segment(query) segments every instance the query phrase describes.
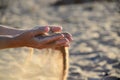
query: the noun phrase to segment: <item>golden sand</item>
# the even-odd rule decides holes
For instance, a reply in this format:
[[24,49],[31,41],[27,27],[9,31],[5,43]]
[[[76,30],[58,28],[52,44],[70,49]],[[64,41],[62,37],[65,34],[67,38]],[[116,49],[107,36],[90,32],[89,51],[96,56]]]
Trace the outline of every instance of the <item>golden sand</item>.
[[63,77],[64,79],[66,72],[65,74],[65,70],[66,64],[64,64],[65,60],[64,62],[65,59],[62,58],[64,58],[63,55],[60,50],[47,49],[43,49],[39,51],[41,52],[36,54],[33,49],[34,48],[30,48],[30,50],[29,54],[23,54],[25,53],[19,54],[21,53],[17,54],[16,53],[14,54],[6,54],[8,53],[1,55],[2,58],[0,60],[0,79],[3,80],[64,80]]

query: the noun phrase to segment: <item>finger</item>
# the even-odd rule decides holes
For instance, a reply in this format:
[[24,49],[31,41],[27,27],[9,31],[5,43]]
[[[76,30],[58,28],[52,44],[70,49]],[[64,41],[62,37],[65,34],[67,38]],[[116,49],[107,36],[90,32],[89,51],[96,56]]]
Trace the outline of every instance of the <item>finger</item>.
[[62,27],[60,26],[48,26],[50,27],[50,31],[53,33],[60,32],[62,31]]
[[57,41],[56,40],[56,45],[62,44],[66,44],[70,42],[69,41],[67,38],[62,38],[64,39],[61,39]]
[[42,37],[39,41],[40,43],[44,44],[53,42],[59,39],[64,38],[64,35],[62,34],[57,34],[55,35],[49,36],[45,36],[42,40]]
[[66,32],[61,34],[65,35],[63,36],[66,38],[70,41],[73,41],[72,35],[69,33]]
[[29,32],[32,37],[43,34],[49,32],[50,28],[48,27],[38,27],[36,28],[29,31]]
[[64,43],[66,44],[61,44],[61,46],[57,46],[53,49],[57,50],[61,50],[62,47],[69,47],[70,45],[70,43]]
[[65,39],[62,39],[58,41],[53,43],[49,44],[46,45],[45,48],[58,48],[63,46],[68,47],[69,45],[69,40]]
[[59,47],[63,47],[61,46],[68,47],[70,46],[69,41],[67,38],[63,38],[65,39],[62,39],[56,42],[56,48]]

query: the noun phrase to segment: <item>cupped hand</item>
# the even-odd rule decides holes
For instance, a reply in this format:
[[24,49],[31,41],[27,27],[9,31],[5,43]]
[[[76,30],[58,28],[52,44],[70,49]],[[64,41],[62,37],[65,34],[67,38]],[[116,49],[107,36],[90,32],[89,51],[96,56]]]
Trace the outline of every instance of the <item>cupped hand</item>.
[[[15,36],[14,39],[15,41],[16,39],[16,45],[18,45],[22,47],[24,46],[29,47],[40,49],[47,48],[59,47],[64,46],[69,46],[70,42],[72,41],[72,37],[71,34],[67,33],[59,33],[62,31],[62,27],[56,26],[42,26],[44,27],[39,27],[29,30],[27,30],[20,34]],[[49,32],[56,33],[56,34],[51,35],[47,35]]]

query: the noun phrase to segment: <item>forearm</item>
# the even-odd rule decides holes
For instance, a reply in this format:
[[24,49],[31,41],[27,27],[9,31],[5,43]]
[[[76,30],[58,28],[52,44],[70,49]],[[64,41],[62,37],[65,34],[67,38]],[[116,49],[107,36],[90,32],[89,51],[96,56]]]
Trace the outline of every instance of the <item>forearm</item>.
[[9,26],[0,25],[0,35],[14,35],[19,34],[25,31],[26,30],[21,30],[13,28],[7,27]]
[[0,36],[0,49],[11,48],[21,47],[17,40],[15,39],[11,36]]

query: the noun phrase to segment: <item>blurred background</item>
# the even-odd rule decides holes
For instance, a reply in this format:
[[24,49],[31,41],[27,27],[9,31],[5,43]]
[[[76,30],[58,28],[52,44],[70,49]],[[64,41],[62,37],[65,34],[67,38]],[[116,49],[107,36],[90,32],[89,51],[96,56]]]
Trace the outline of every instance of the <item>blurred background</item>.
[[[74,40],[71,45],[70,50],[70,64],[68,80],[99,80],[105,76],[109,76],[120,77],[120,0],[0,0],[0,24],[7,25],[15,28],[22,29],[28,29],[36,26],[37,25],[59,25],[63,26],[64,31],[66,31],[70,32],[73,36]],[[10,72],[14,73],[14,71],[10,71],[9,72],[8,67],[11,62],[16,59],[20,59],[22,55],[30,53],[28,52],[30,51],[26,48],[15,48],[17,49],[12,49],[0,50],[0,72],[11,76]],[[0,79],[3,80],[16,80],[15,78],[5,79],[4,75],[0,74]],[[38,79],[32,79],[35,80],[40,80]],[[37,52],[35,53],[39,53],[39,51]],[[16,67],[15,65],[13,68]],[[20,63],[15,63],[18,64]],[[7,66],[6,68],[4,67]],[[116,80],[118,79],[113,79]]]

